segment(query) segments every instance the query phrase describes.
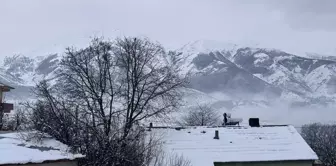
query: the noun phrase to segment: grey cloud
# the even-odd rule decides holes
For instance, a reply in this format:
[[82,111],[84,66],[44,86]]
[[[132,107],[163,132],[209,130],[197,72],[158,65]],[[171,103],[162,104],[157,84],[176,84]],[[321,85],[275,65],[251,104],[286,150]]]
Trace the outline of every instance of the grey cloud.
[[265,4],[269,4],[272,10],[278,10],[283,12],[284,18],[287,23],[293,28],[306,31],[319,30],[336,31],[336,9],[335,11],[336,4],[336,0],[288,0],[268,1],[264,0]]
[[[230,42],[238,44],[250,43],[258,43],[260,47],[268,47],[301,52],[335,52],[333,43],[336,43],[336,32],[320,32],[315,30],[335,29],[336,22],[332,8],[334,1],[320,0],[199,0],[99,0],[92,1],[88,0],[31,0],[27,1],[17,0],[0,0],[0,52],[0,57],[21,53],[30,56],[63,51],[66,46],[85,46],[93,35],[102,35],[106,38],[111,38],[122,35],[145,36],[160,42],[166,47],[179,47],[191,41],[204,39]],[[323,2],[330,5],[317,4],[314,2]],[[302,32],[308,28],[313,32]]]

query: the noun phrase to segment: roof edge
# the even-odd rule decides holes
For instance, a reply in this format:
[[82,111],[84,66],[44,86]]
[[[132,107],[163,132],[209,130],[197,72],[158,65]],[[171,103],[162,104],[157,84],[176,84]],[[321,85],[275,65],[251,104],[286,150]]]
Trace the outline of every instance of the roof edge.
[[32,161],[25,163],[4,163],[0,164],[0,166],[10,166],[23,165],[32,164],[30,165],[44,164],[56,162],[64,162],[75,161],[79,159],[85,158],[85,156],[83,155],[81,156],[75,157],[72,159],[65,159],[67,158],[62,159],[50,160],[46,160],[42,162],[30,162]]
[[8,85],[1,82],[0,81],[0,86],[2,86],[6,87],[10,89],[16,89],[13,87]]
[[253,161],[234,161],[220,162],[216,161],[214,162],[215,166],[217,164],[235,163],[257,163],[264,162],[262,163],[275,162],[313,162],[319,159],[296,159],[298,160],[292,159],[288,159],[290,160],[269,160]]

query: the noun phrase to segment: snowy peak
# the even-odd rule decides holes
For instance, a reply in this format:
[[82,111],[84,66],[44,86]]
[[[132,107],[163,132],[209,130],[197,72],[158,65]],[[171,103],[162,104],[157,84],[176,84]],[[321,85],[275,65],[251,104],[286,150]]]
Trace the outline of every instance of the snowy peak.
[[4,60],[4,69],[9,73],[15,76],[16,77],[20,77],[26,73],[33,72],[34,70],[34,59],[20,55],[16,55],[11,57],[6,57]]
[[269,93],[270,91],[280,97],[295,96],[307,97],[322,96],[334,96],[336,93],[335,89],[332,85],[336,82],[336,73],[334,69],[336,65],[335,61],[322,59],[306,58],[291,54],[275,49],[270,49],[250,47],[244,47],[232,44],[226,44],[198,41],[185,46],[179,50],[188,60],[184,65],[195,74],[192,83],[194,88],[208,93],[218,91],[236,94],[241,92],[252,93]]
[[37,65],[35,69],[36,74],[41,75],[47,76],[48,75],[54,71],[55,71],[58,66],[59,63],[61,59],[60,58],[57,54],[53,54],[45,57],[39,57],[39,62],[38,60]]
[[[9,83],[13,85],[29,86],[33,86],[37,83],[36,82],[44,78],[48,77],[51,73],[55,71],[59,62],[59,58],[56,53],[52,55],[50,55],[43,57],[31,58],[26,56],[20,55],[16,55],[11,57],[7,57],[4,59],[4,63],[2,67],[0,67],[4,74],[4,76],[1,81],[3,81]],[[8,78],[13,78],[12,80],[8,80]]]
[[[306,58],[284,52],[284,51],[273,49],[268,49],[249,46],[243,46],[235,44],[206,40],[199,40],[187,44],[175,51],[169,52],[179,60],[175,62],[182,68],[181,74],[191,74],[190,87],[203,93],[211,93],[220,92],[234,97],[243,98],[241,97],[250,98],[256,96],[264,96],[265,99],[278,98],[301,100],[308,98],[310,99],[315,97],[320,98],[324,96],[336,98],[336,62],[328,59]],[[51,55],[32,58],[25,56],[18,56],[6,57],[2,66],[0,66],[0,81],[15,86],[29,87],[33,86],[41,79],[53,79],[59,66],[61,57],[56,54]]]
[[191,42],[185,45],[177,51],[182,51],[186,53],[208,53],[214,51],[226,50],[227,51],[233,51],[240,47],[237,44],[221,42],[208,40],[196,40],[198,41]]
[[[279,51],[268,50],[262,49],[256,49],[246,48],[244,49],[239,49],[234,57],[233,62],[243,68],[247,70],[252,74],[271,84],[276,85],[284,89],[288,89],[297,93],[309,95],[316,93],[321,93],[317,89],[309,86],[316,80],[308,79],[312,77],[310,73],[317,73],[313,71],[322,66],[334,66],[335,62],[333,61],[305,58]],[[321,75],[328,75],[328,72],[317,72]],[[334,74],[336,74],[332,71],[329,71]]]

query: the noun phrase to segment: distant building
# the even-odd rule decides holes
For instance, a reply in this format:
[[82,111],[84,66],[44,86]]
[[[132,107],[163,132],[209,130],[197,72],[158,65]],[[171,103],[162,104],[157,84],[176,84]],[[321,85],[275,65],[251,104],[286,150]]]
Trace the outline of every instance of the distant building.
[[0,166],[78,166],[77,159],[84,157],[83,155],[70,153],[67,146],[49,137],[44,138],[40,143],[32,142],[28,142],[21,139],[20,134],[16,133],[8,133],[6,134],[0,134]]
[[179,129],[178,130],[172,129],[153,128],[150,132],[156,132],[163,136],[164,145],[166,152],[172,152],[183,156],[189,160],[193,166],[279,166],[312,166],[313,164],[318,158],[316,154],[309,146],[293,126],[282,125],[282,126],[238,127],[191,127]]
[[3,98],[4,100],[4,94],[5,92],[9,92],[10,90],[14,89],[14,88],[5,84],[1,83],[0,84],[0,113],[9,113],[12,109],[13,111],[13,104],[9,103],[4,103]]

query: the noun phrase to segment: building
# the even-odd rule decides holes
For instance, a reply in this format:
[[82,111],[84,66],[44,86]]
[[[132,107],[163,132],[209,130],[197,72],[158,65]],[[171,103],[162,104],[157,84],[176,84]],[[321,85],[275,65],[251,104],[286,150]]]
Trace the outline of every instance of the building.
[[3,98],[4,100],[4,94],[5,92],[9,92],[10,90],[14,89],[13,87],[6,85],[2,83],[0,83],[0,112],[3,113],[10,113],[11,110],[13,110],[13,104],[9,103],[4,103]]
[[279,126],[241,127],[237,126],[233,127],[191,127],[179,129],[164,129],[154,128],[150,131],[153,132],[160,133],[164,142],[165,151],[180,155],[189,160],[193,166],[279,166],[312,166],[314,161],[318,159],[317,155],[309,146],[293,126],[282,125],[284,126]]
[[83,155],[79,154],[73,154],[68,151],[68,147],[60,142],[55,140],[50,137],[46,137],[42,139],[38,144],[37,141],[28,142],[21,139],[23,134],[15,133],[9,133],[5,134],[0,134],[0,166],[78,166],[77,159],[84,157]]

